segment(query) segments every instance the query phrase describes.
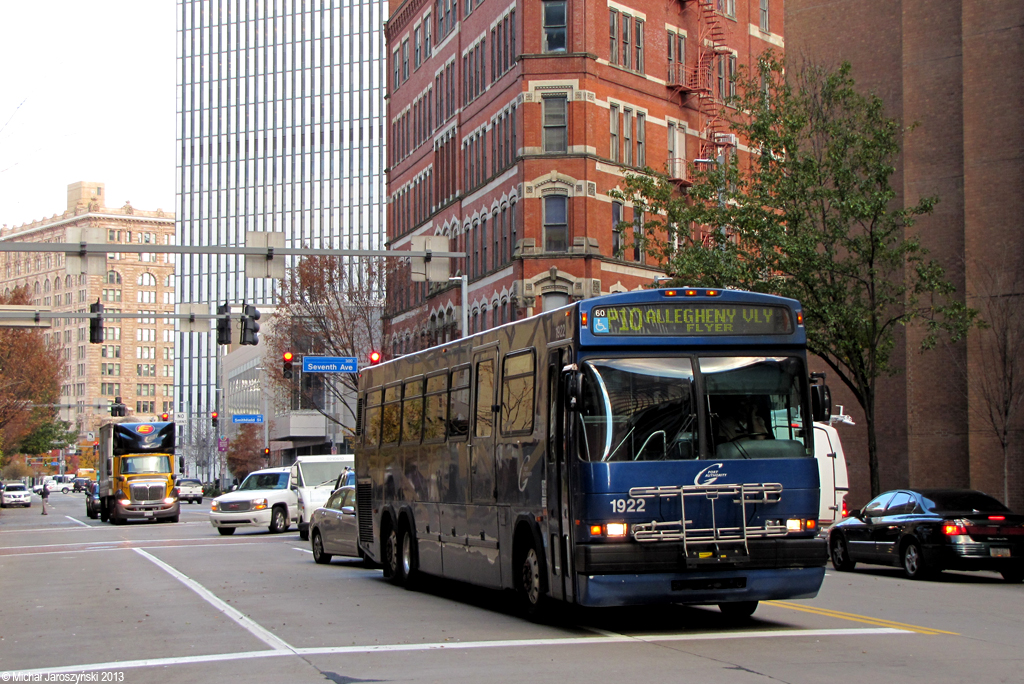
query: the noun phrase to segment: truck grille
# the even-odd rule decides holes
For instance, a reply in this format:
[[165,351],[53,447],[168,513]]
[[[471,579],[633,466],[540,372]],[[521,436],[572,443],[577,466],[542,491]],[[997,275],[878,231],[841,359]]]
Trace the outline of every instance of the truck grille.
[[251,501],[236,501],[232,502],[223,502],[219,504],[220,511],[240,512],[249,511],[251,506]]
[[158,501],[165,498],[165,484],[132,484],[130,488],[130,493],[132,501]]

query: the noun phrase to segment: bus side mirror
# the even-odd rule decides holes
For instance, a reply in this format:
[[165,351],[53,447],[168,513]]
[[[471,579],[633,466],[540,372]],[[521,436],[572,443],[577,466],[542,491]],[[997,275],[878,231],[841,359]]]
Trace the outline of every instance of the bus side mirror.
[[825,422],[829,421],[831,414],[831,395],[829,387],[824,383],[825,377],[823,373],[812,373],[810,389],[811,395],[811,399],[812,421]]

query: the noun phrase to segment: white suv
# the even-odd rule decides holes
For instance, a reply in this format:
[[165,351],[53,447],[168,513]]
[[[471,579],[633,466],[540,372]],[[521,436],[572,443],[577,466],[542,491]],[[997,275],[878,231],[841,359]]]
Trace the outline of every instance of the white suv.
[[217,497],[212,501],[210,517],[211,523],[223,535],[232,535],[237,527],[268,527],[271,533],[285,532],[290,524],[298,521],[296,493],[290,488],[291,468],[273,468],[251,472],[237,489]]

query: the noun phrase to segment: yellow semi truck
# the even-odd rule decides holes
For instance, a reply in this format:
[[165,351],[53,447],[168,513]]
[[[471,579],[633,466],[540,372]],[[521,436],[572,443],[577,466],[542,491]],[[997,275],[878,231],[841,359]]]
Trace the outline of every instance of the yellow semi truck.
[[[173,483],[175,474],[175,428],[173,422],[147,422],[141,423],[111,422],[100,426],[99,476],[100,520],[118,525],[130,520],[161,520],[179,522],[179,500]],[[183,467],[179,460],[178,468]]]

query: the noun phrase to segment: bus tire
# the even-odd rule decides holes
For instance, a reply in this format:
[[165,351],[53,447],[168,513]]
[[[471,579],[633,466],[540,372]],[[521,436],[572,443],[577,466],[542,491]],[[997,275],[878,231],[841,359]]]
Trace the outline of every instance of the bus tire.
[[520,611],[529,619],[537,621],[543,617],[547,607],[547,599],[544,593],[543,580],[543,568],[539,554],[536,549],[535,544],[532,540],[522,544],[521,551],[514,556],[518,559],[513,569],[514,575],[516,596]]
[[400,571],[404,579],[404,585],[406,589],[413,589],[419,578],[418,565],[418,550],[414,533],[410,529],[408,524],[403,524],[400,529],[399,547],[400,551],[399,558]]
[[100,516],[101,522],[105,523],[108,522],[110,517],[109,512],[109,508],[105,500],[101,500],[100,505]]
[[392,524],[387,528],[383,546],[384,572],[385,577],[393,584],[397,586],[403,586],[405,583],[405,577],[400,557],[400,552],[402,540],[401,530]]
[[758,601],[741,601],[737,602],[729,602],[719,604],[719,608],[722,614],[731,619],[738,620],[744,620],[750,618],[756,610],[758,606]]

